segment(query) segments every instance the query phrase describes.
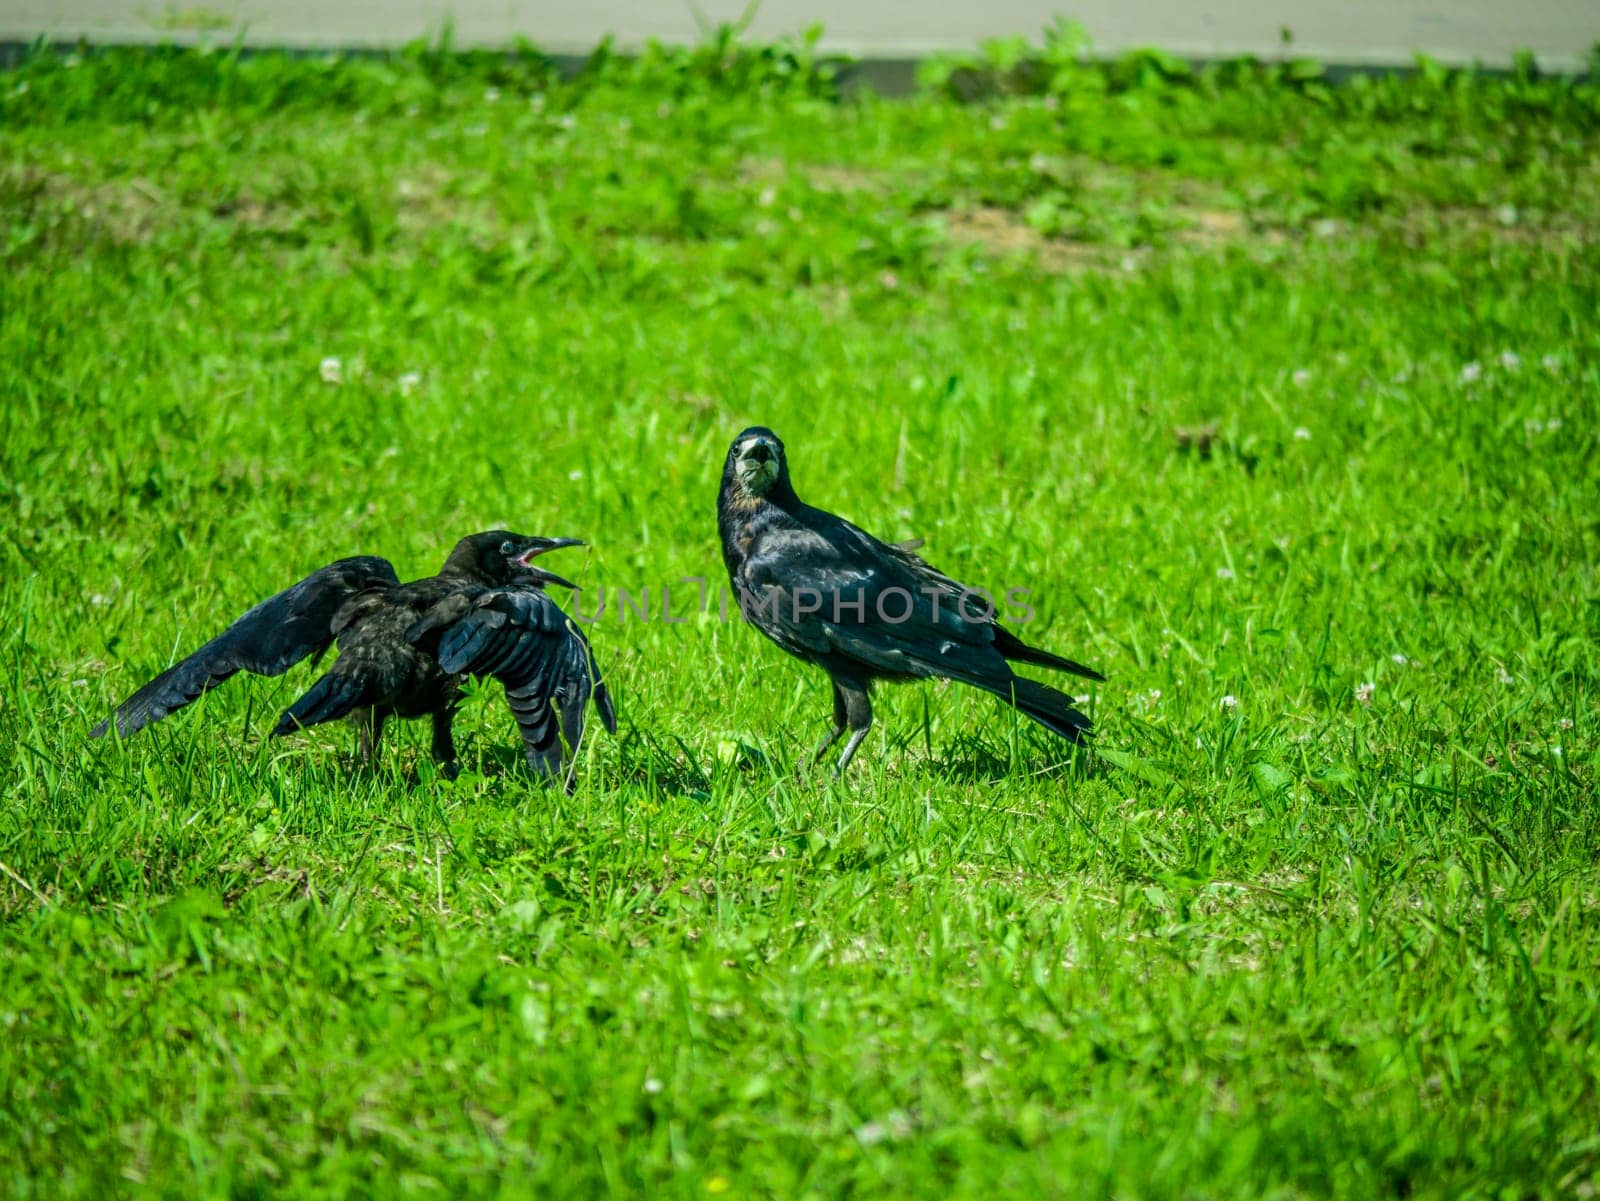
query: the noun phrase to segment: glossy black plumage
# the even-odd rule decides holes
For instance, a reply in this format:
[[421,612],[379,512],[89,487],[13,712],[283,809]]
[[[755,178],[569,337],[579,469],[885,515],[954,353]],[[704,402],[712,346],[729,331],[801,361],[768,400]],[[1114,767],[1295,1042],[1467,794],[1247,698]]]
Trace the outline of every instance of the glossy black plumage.
[[370,764],[387,717],[432,718],[432,753],[451,775],[456,771],[452,724],[464,675],[494,677],[502,683],[536,774],[559,775],[565,749],[536,711],[559,707],[565,746],[576,748],[583,735],[584,704],[592,697],[608,730],[615,730],[615,715],[585,638],[543,590],[545,583],[571,584],[530,564],[535,555],[578,542],[488,531],[458,542],[439,575],[402,584],[389,563],[373,556],[340,560],[259,604],[200,649],[138,690],[91,733],[102,737],[113,723],[123,737],[180,709],[241,670],[276,676],[307,657],[319,657],[337,640],[340,653],[330,668],[284,713],[272,731],[274,737],[347,716],[358,723],[360,758]]
[[727,454],[718,502],[719,534],[732,588],[744,617],[785,650],[826,670],[833,682],[834,728],[813,753],[819,758],[848,728],[851,733],[836,770],[846,769],[871,724],[870,686],[878,679],[950,678],[988,691],[1061,736],[1078,743],[1091,732],[1090,722],[1062,692],[1013,673],[1009,661],[1025,662],[1099,680],[1104,677],[1089,667],[1028,645],[996,621],[977,593],[929,566],[906,545],[886,544],[845,520],[801,501],[793,489],[783,444],[771,430],[755,426],[738,435]]
[[[256,605],[220,635],[142,687],[120,706],[114,716],[119,734],[127,736],[181,708],[241,670],[264,676],[278,676],[305,658],[322,655],[349,621],[343,612],[351,600],[400,584],[391,564],[381,558],[366,556],[340,560],[310,575],[292,587]],[[92,730],[94,738],[106,734],[111,717]]]
[[504,686],[508,703],[522,735],[528,760],[534,771],[556,775],[560,768],[563,742],[575,748],[582,739],[586,709],[591,698],[607,732],[616,733],[616,717],[611,697],[600,675],[586,637],[544,592],[531,588],[461,591],[432,608],[406,634],[413,644],[431,648],[442,671],[453,674],[494,677]]

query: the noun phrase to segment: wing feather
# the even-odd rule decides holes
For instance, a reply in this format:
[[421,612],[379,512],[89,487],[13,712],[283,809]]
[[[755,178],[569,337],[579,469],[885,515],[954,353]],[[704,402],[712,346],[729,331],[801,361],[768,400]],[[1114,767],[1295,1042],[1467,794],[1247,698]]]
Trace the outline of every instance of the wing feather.
[[458,604],[446,612],[431,611],[412,627],[411,640],[437,635],[437,659],[444,672],[495,678],[505,689],[508,706],[518,725],[530,765],[539,774],[558,776],[563,758],[557,731],[574,750],[583,739],[585,707],[592,698],[607,730],[615,733],[616,719],[610,696],[603,688],[586,638],[548,594],[534,586],[511,586],[480,591],[463,610]]
[[275,677],[305,658],[325,652],[340,631],[357,619],[367,596],[400,584],[392,566],[381,557],[359,556],[340,560],[315,572],[293,586],[257,604],[204,646],[143,686],[91,731],[91,737],[102,737],[114,724],[124,738],[184,707],[240,671]]

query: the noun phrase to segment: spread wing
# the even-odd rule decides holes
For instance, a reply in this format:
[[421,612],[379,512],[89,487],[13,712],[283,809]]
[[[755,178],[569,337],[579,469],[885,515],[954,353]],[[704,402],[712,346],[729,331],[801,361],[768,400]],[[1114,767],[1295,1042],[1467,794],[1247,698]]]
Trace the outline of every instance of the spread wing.
[[399,584],[394,568],[383,558],[364,556],[339,560],[253,607],[219,635],[142,687],[91,731],[91,737],[102,737],[114,723],[119,734],[125,737],[177,711],[240,671],[275,677],[310,655],[321,655],[361,609],[368,595]]
[[592,699],[607,731],[616,732],[615,711],[584,634],[541,588],[513,586],[453,597],[428,612],[406,634],[413,643],[437,639],[437,657],[441,669],[449,673],[493,677],[501,683],[523,739],[529,764],[538,773],[558,776],[563,758],[562,740],[575,751],[583,737],[586,706]]

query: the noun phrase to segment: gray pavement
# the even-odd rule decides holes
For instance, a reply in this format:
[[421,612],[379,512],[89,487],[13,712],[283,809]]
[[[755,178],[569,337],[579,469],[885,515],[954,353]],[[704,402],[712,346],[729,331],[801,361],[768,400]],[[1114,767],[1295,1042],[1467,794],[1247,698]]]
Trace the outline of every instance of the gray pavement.
[[[1074,0],[1068,9],[1045,0],[984,0],[980,3],[931,0],[764,0],[749,26],[749,37],[764,40],[824,25],[823,48],[875,59],[916,58],[933,51],[970,48],[987,38],[1022,34],[1037,39],[1056,14],[1067,10],[1086,27],[1099,53],[1153,45],[1190,58],[1212,58],[1247,53],[1273,58],[1285,53],[1280,31],[1292,32],[1292,52],[1339,64],[1406,65],[1419,50],[1452,63],[1506,64],[1517,49],[1530,49],[1548,70],[1581,70],[1600,37],[1600,0]],[[738,0],[455,0],[203,0],[0,0],[0,42],[49,38],[108,42],[229,41],[240,33],[250,45],[297,48],[366,48],[391,46],[438,31],[449,19],[458,45],[500,46],[521,35],[549,53],[584,53],[610,33],[625,50],[652,39],[685,44],[701,37],[701,22],[735,21],[744,9]]]

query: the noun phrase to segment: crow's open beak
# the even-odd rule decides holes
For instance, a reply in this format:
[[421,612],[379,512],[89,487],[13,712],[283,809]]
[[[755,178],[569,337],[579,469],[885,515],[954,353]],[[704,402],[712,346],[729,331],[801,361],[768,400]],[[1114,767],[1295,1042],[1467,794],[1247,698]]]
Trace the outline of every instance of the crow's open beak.
[[740,483],[752,491],[763,491],[776,480],[781,466],[777,448],[769,439],[759,438],[753,440],[740,451],[736,465],[736,473]]
[[557,585],[576,592],[580,586],[565,578],[540,568],[530,566],[525,568],[518,581],[520,583],[530,583],[539,587],[544,587],[551,584]]
[[533,559],[552,550],[585,545],[582,540],[571,538],[541,538],[534,541],[534,545],[516,560],[519,566],[527,568]]

